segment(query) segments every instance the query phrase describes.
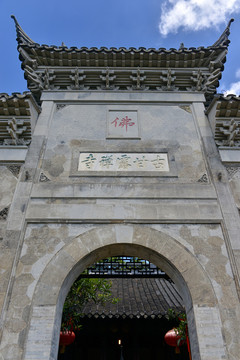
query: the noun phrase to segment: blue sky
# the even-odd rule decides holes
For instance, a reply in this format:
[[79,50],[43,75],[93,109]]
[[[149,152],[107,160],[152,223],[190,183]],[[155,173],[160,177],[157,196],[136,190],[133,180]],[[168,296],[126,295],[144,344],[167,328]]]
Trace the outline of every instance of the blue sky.
[[63,41],[68,47],[74,46],[81,47],[103,46],[110,47],[138,47],[143,46],[147,48],[153,47],[178,48],[182,41],[186,47],[210,46],[215,42],[225,28],[230,18],[235,18],[235,22],[231,26],[230,44],[222,80],[219,89],[219,93],[227,90],[240,94],[240,0],[123,0],[119,1],[113,0],[70,0],[66,1],[56,0],[42,0],[37,2],[32,0],[0,0],[0,44],[1,48],[0,65],[0,92],[12,93],[26,91],[27,89],[17,51],[16,35],[14,23],[10,17],[13,13],[25,32],[37,43],[60,46]]

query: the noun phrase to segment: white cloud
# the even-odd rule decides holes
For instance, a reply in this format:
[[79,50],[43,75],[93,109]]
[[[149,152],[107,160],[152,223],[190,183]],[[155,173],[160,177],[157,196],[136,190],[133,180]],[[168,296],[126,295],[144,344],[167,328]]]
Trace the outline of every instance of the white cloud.
[[239,96],[240,94],[240,81],[236,82],[235,82],[230,85],[230,89],[225,91],[224,94],[226,97],[229,94],[234,94]]
[[240,78],[240,67],[236,72],[236,77],[239,78]]
[[240,12],[240,0],[165,0],[162,6],[162,12],[160,20],[159,29],[160,33],[164,36],[171,32],[176,33],[180,27],[181,27],[187,30],[195,31],[215,27],[224,22],[226,23],[234,12]]
[[[234,94],[238,96],[240,96],[240,81],[236,81],[232,83],[231,83],[228,90],[225,90],[226,88],[225,84],[222,84],[221,88],[221,92],[225,93],[224,94],[224,96],[226,96],[230,94]],[[236,79],[240,79],[240,68],[238,68],[235,73]]]

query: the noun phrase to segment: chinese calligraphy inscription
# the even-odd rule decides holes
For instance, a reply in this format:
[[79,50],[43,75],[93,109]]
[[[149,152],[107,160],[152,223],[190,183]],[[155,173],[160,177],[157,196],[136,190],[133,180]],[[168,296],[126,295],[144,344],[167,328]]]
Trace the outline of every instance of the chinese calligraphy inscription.
[[147,153],[143,154],[139,153],[80,153],[78,171],[82,171],[97,172],[106,171],[123,172],[121,171],[134,172],[151,171],[156,172],[165,172],[169,171],[168,159],[166,153]]
[[113,123],[115,127],[119,126],[125,130],[127,132],[129,127],[135,125],[135,122],[131,121],[133,120],[127,117],[129,116],[127,116],[123,117],[120,121],[118,117],[116,117],[116,119],[111,122],[112,125]]
[[100,161],[99,159],[99,163],[100,167],[108,169],[113,165],[112,159],[113,155],[104,154],[106,155],[102,155]]
[[114,139],[123,138],[135,138],[139,139],[139,131],[138,120],[137,111],[120,111],[110,110],[108,114],[108,120],[107,137],[110,138],[116,138]]

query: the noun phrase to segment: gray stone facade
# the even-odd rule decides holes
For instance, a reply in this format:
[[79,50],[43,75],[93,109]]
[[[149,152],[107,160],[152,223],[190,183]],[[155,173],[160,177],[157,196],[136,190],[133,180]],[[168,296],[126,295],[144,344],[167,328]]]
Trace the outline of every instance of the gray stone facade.
[[[240,203],[239,156],[238,132],[239,124],[239,97],[214,97],[225,59],[228,45],[229,25],[214,46],[206,48],[170,50],[122,49],[73,49],[39,46],[27,36],[16,22],[20,56],[31,93],[10,96],[0,95],[0,123],[3,129],[0,150],[0,177],[2,186],[0,192],[0,315],[0,359],[9,360],[56,359],[63,302],[72,283],[87,266],[103,258],[118,255],[138,256],[147,259],[164,270],[174,281],[184,301],[186,309],[193,360],[238,360],[240,351],[240,306],[239,302],[240,240],[240,226],[238,208]],[[22,144],[20,138],[32,142]]]

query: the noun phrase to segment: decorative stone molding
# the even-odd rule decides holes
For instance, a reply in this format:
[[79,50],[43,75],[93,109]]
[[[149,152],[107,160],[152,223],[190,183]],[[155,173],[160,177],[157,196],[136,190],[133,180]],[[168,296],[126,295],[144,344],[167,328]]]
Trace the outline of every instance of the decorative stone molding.
[[234,179],[240,179],[240,167],[238,166],[228,166],[224,167],[226,168],[228,175],[229,180]]
[[21,165],[7,165],[8,170],[10,170],[15,177],[18,178],[19,173],[21,168]]
[[200,183],[208,183],[208,178],[207,174],[203,174],[202,177],[197,181]]
[[189,113],[192,113],[191,107],[187,105],[183,105],[179,106],[179,107]]
[[57,110],[60,110],[66,107],[68,105],[64,104],[57,104],[56,107]]
[[50,181],[50,180],[42,171],[39,178],[39,182],[46,182]]
[[0,211],[0,220],[6,220],[8,215],[9,207],[6,207]]

